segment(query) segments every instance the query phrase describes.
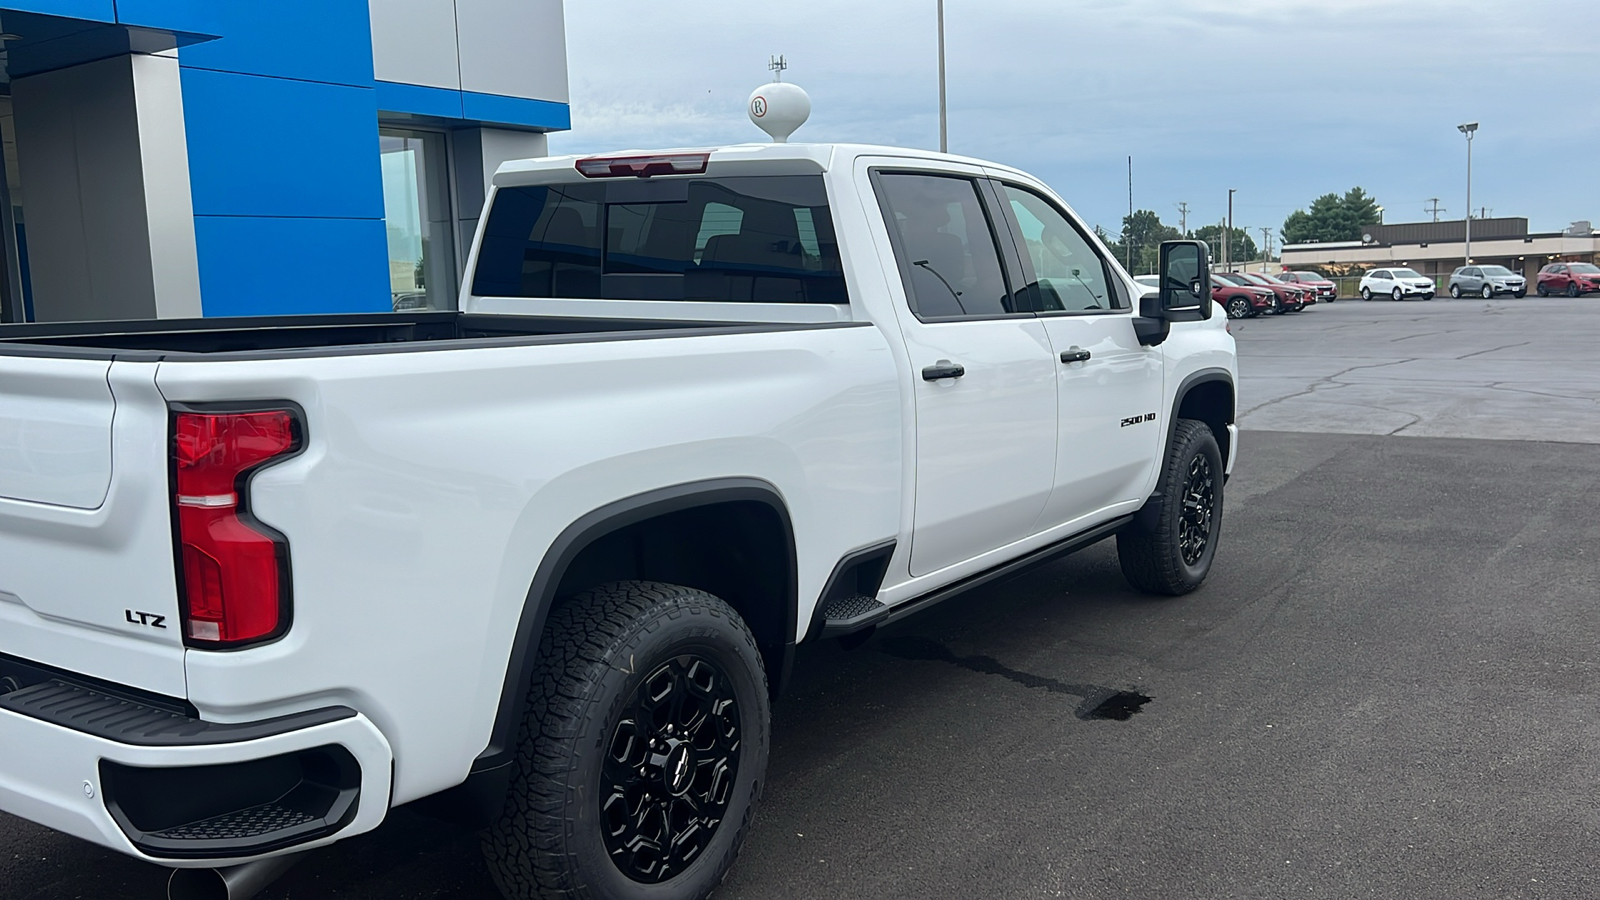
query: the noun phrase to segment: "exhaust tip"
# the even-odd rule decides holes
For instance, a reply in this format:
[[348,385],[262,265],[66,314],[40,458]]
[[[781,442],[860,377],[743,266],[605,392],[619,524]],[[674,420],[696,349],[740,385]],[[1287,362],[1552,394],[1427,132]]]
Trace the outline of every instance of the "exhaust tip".
[[169,881],[167,893],[168,900],[230,900],[228,885],[220,873],[214,869],[179,869],[173,871]]
[[168,883],[168,900],[247,900],[275,881],[303,858],[299,854],[291,854],[256,861],[222,869],[178,869],[173,871]]

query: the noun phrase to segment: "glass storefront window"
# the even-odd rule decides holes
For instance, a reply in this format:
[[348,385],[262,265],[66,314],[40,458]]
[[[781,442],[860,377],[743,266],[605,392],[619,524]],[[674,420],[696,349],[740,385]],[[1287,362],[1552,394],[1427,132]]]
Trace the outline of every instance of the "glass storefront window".
[[380,128],[380,142],[391,295],[394,311],[455,309],[457,278],[444,135],[440,133]]

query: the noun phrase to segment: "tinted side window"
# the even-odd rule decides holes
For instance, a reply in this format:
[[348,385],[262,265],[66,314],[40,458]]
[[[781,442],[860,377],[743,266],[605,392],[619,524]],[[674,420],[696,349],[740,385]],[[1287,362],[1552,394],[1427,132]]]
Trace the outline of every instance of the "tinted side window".
[[908,300],[914,313],[925,318],[1002,315],[1017,311],[1003,274],[992,226],[981,203],[976,185],[971,179],[936,175],[883,173],[877,178],[885,217],[897,239],[895,249],[907,281]]
[[480,250],[472,288],[478,296],[787,303],[848,303],[848,297],[822,176],[748,176],[713,179],[658,179],[503,188],[497,193]]
[[1008,202],[1020,230],[1017,237],[1022,246],[1029,283],[1025,289],[1033,309],[1039,311],[1086,311],[1114,309],[1122,306],[1119,296],[1110,289],[1111,279],[1104,261],[1093,250],[1087,238],[1051,203],[1034,192],[1010,185],[1001,185],[1002,194]]
[[1390,278],[1389,272],[1382,270],[1372,272],[1370,277],[1377,279],[1387,279]]

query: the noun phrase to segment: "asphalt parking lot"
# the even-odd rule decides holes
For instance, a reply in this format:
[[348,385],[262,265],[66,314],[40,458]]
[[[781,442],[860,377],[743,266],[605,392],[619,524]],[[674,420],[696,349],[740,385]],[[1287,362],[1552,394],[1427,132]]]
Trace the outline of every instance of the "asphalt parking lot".
[[[1579,897],[1600,895],[1600,755],[1600,604],[1600,362],[1600,299],[1351,303],[1233,324],[1241,346],[1243,458],[1229,486],[1222,544],[1211,580],[1190,598],[1153,601],[1126,588],[1109,542],[1005,584],[990,586],[888,629],[854,652],[831,643],[802,648],[793,692],[777,708],[766,805],[720,898],[1109,897]],[[377,832],[312,855],[263,898],[494,898],[472,836],[402,811]],[[163,871],[0,816],[0,897],[49,899],[161,897]],[[1104,687],[1150,698],[1127,720],[1079,718],[1084,697]]]

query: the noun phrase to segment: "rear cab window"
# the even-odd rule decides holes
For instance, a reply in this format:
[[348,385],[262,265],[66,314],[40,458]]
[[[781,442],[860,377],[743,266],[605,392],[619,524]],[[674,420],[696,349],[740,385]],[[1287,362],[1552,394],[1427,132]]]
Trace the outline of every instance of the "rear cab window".
[[482,297],[587,299],[788,304],[848,304],[849,296],[822,174],[635,178],[499,188],[485,226],[472,283],[472,293]]

